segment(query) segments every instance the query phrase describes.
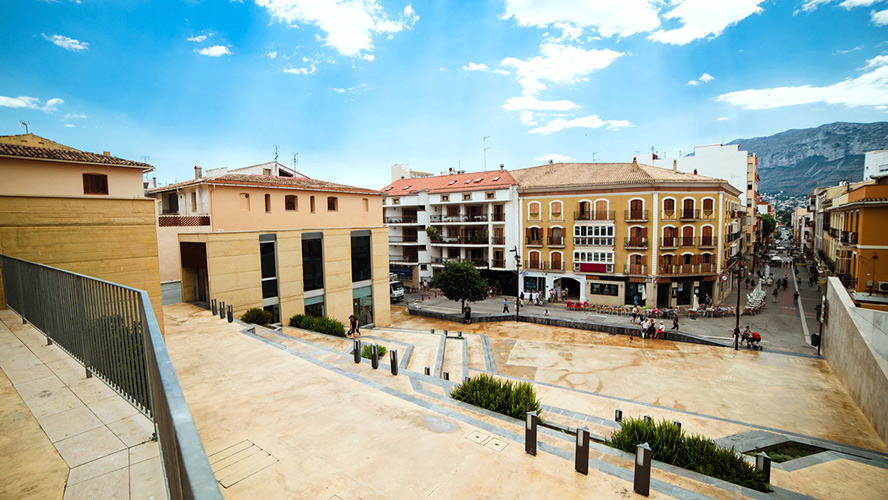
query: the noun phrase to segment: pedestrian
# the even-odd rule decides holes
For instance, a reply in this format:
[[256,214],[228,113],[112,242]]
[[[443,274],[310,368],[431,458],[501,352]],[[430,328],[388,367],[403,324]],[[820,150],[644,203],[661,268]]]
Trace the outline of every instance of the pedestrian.
[[746,277],[745,282],[746,287],[748,288],[750,284],[750,280],[749,277]]
[[630,329],[629,334],[629,343],[632,343],[633,341],[634,329]]
[[524,305],[524,293],[522,290],[519,295],[519,303],[520,305]]
[[775,286],[773,293],[773,302],[776,303],[777,303],[778,300],[779,288]]
[[544,316],[548,317],[549,315],[549,313],[548,309],[545,309]]
[[349,315],[349,334],[352,338],[356,338],[360,336],[359,324],[358,319],[353,315]]
[[797,292],[796,290],[794,293],[794,301],[797,302],[798,302],[799,294],[798,290]]
[[509,313],[508,301],[505,297],[503,300],[503,313]]
[[664,334],[665,330],[665,326],[664,321],[660,320],[657,331],[656,332],[654,336],[655,339],[659,339],[660,335]]
[[679,315],[677,311],[673,313],[673,318],[672,316],[673,321],[673,325],[672,329],[677,330],[679,327]]
[[632,323],[634,324],[636,322],[638,314],[638,306],[636,305],[637,306],[633,306],[631,315],[632,317]]
[[467,304],[464,309],[464,316],[466,326],[471,324],[471,309]]

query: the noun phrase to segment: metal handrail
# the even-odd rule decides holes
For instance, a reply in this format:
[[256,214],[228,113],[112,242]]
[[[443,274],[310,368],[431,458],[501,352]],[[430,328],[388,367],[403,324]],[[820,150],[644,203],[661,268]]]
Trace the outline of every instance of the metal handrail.
[[222,496],[171,362],[147,292],[107,281],[0,254],[0,268],[6,306],[15,312],[84,366],[87,376],[96,375],[155,423],[169,497],[176,500],[193,498],[221,500]]

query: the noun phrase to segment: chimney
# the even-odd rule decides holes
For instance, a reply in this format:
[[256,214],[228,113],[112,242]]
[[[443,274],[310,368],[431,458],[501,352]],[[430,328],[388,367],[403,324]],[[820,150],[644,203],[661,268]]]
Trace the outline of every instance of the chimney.
[[194,169],[195,177],[193,178],[197,179],[201,178],[202,174],[202,168],[199,166],[195,166]]
[[674,159],[673,162],[673,172],[677,172],[677,159]]
[[637,168],[638,166],[637,160],[637,156],[633,156],[632,166]]
[[504,169],[504,164],[500,164],[500,168],[502,172]]
[[152,190],[153,189],[157,187],[156,177],[152,177],[151,186]]
[[111,156],[109,151],[103,151],[103,156]]
[[549,162],[550,166],[551,165],[554,163],[553,159],[550,159]]

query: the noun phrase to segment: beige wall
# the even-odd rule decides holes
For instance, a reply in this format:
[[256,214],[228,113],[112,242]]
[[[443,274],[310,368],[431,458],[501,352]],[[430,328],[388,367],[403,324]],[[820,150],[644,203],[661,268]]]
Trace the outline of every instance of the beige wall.
[[[382,196],[375,194],[362,194],[280,189],[251,188],[227,186],[210,186],[210,209],[211,221],[214,230],[236,231],[272,230],[310,227],[331,228],[368,228],[382,225]],[[285,211],[285,199],[286,195],[295,195],[298,199],[298,211]],[[331,196],[338,198],[338,211],[328,211],[326,199]],[[242,193],[249,194],[249,211],[242,210],[240,197]],[[271,195],[271,212],[265,212],[265,194]],[[315,196],[315,212],[310,211],[310,197]],[[367,210],[363,205],[363,199],[367,199]]]
[[[144,198],[144,191],[142,183],[142,169],[134,167],[121,167],[90,165],[60,162],[3,158],[0,162],[0,195],[17,195],[26,194],[31,196],[83,197],[92,199],[111,198]],[[83,173],[103,174],[108,176],[109,195],[83,195]]]
[[[328,316],[346,323],[349,315],[353,313],[352,294],[350,238],[352,229],[314,229],[274,231],[277,236],[278,279],[281,320],[285,323],[295,314],[304,313],[303,277],[301,244],[303,232],[323,232],[325,306]],[[262,306],[259,236],[271,231],[252,231],[206,234],[179,234],[179,241],[206,243],[209,290],[209,297],[231,304],[236,317],[240,317],[247,309]],[[371,228],[372,279],[375,324],[385,326],[391,324],[390,299],[388,282],[388,233],[385,227]],[[193,285],[191,273],[182,271],[183,300],[187,301],[193,298]]]
[[828,279],[826,300],[829,306],[823,329],[822,351],[826,359],[861,410],[884,441],[888,442],[888,362],[884,356],[888,349],[888,313],[857,309],[838,278],[832,277]]
[[60,268],[147,291],[159,325],[163,328],[154,209],[154,201],[145,198],[125,200],[105,198],[67,198],[0,196],[0,253],[19,258]]

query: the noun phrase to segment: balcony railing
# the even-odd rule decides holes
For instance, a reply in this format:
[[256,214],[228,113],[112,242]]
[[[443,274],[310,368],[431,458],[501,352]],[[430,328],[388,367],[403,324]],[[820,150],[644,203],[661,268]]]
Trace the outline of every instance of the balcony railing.
[[649,241],[647,237],[626,237],[624,240],[624,247],[628,249],[648,249]]
[[546,261],[534,260],[528,260],[527,263],[526,268],[529,269],[534,269],[539,270],[546,269]]
[[679,215],[681,220],[686,221],[700,219],[700,211],[693,209],[681,209]]
[[494,259],[492,262],[491,267],[496,268],[505,268],[505,260],[499,260]]
[[727,243],[730,243],[736,240],[742,236],[742,232],[738,231],[737,232],[731,233],[728,235],[727,239]]
[[158,215],[158,227],[185,227],[210,226],[210,215]]
[[630,209],[631,210],[625,210],[625,220],[628,222],[644,222],[648,221],[649,217],[649,211],[645,209],[638,209],[634,210]]
[[564,245],[564,237],[562,236],[553,236],[547,238],[547,242],[548,246],[557,247],[563,247]]
[[597,221],[606,220],[615,220],[615,211],[611,210],[597,210],[595,211],[574,211],[574,219],[577,221],[588,221],[593,220]]
[[482,237],[460,236],[458,237],[440,237],[431,239],[431,243],[443,245],[489,245],[489,237]]
[[495,213],[491,216],[491,220],[494,222],[505,222],[506,218],[505,213]]
[[857,244],[857,232],[841,231],[839,239],[840,243],[853,244]]
[[492,238],[491,236],[491,241],[492,245],[505,245],[505,237],[501,236],[493,236]]
[[542,246],[543,242],[542,238],[540,237],[535,238],[531,237],[526,237],[526,245],[531,246]]
[[418,243],[418,237],[415,235],[411,236],[389,236],[389,243]]
[[710,248],[718,246],[718,238],[711,236],[703,236],[699,238],[699,246],[702,248]]
[[488,260],[484,259],[474,259],[454,257],[446,257],[444,258],[435,258],[432,264],[441,265],[447,262],[456,262],[467,261],[472,263],[476,267],[485,268],[489,267]]
[[462,223],[485,222],[489,221],[487,215],[459,215],[453,216],[437,215],[433,215],[429,217],[431,223]]
[[96,375],[155,423],[167,486],[171,499],[194,498],[221,500],[222,496],[170,360],[147,292],[78,274],[5,256],[0,256],[6,305],[85,367],[87,376]]
[[714,263],[706,263],[704,264],[665,264],[659,266],[659,274],[664,275],[682,275],[695,274],[712,273],[716,272],[715,265]]
[[384,222],[386,224],[417,224],[417,216],[393,216],[391,217],[385,217]]
[[628,264],[624,266],[624,274],[637,275],[647,275],[646,268],[647,266],[642,264]]
[[661,239],[660,248],[678,248],[680,237],[665,237]]
[[389,262],[410,263],[418,263],[418,256],[404,255],[389,255]]
[[695,245],[695,238],[693,237],[681,237],[680,240],[680,246],[683,247],[694,247]]

